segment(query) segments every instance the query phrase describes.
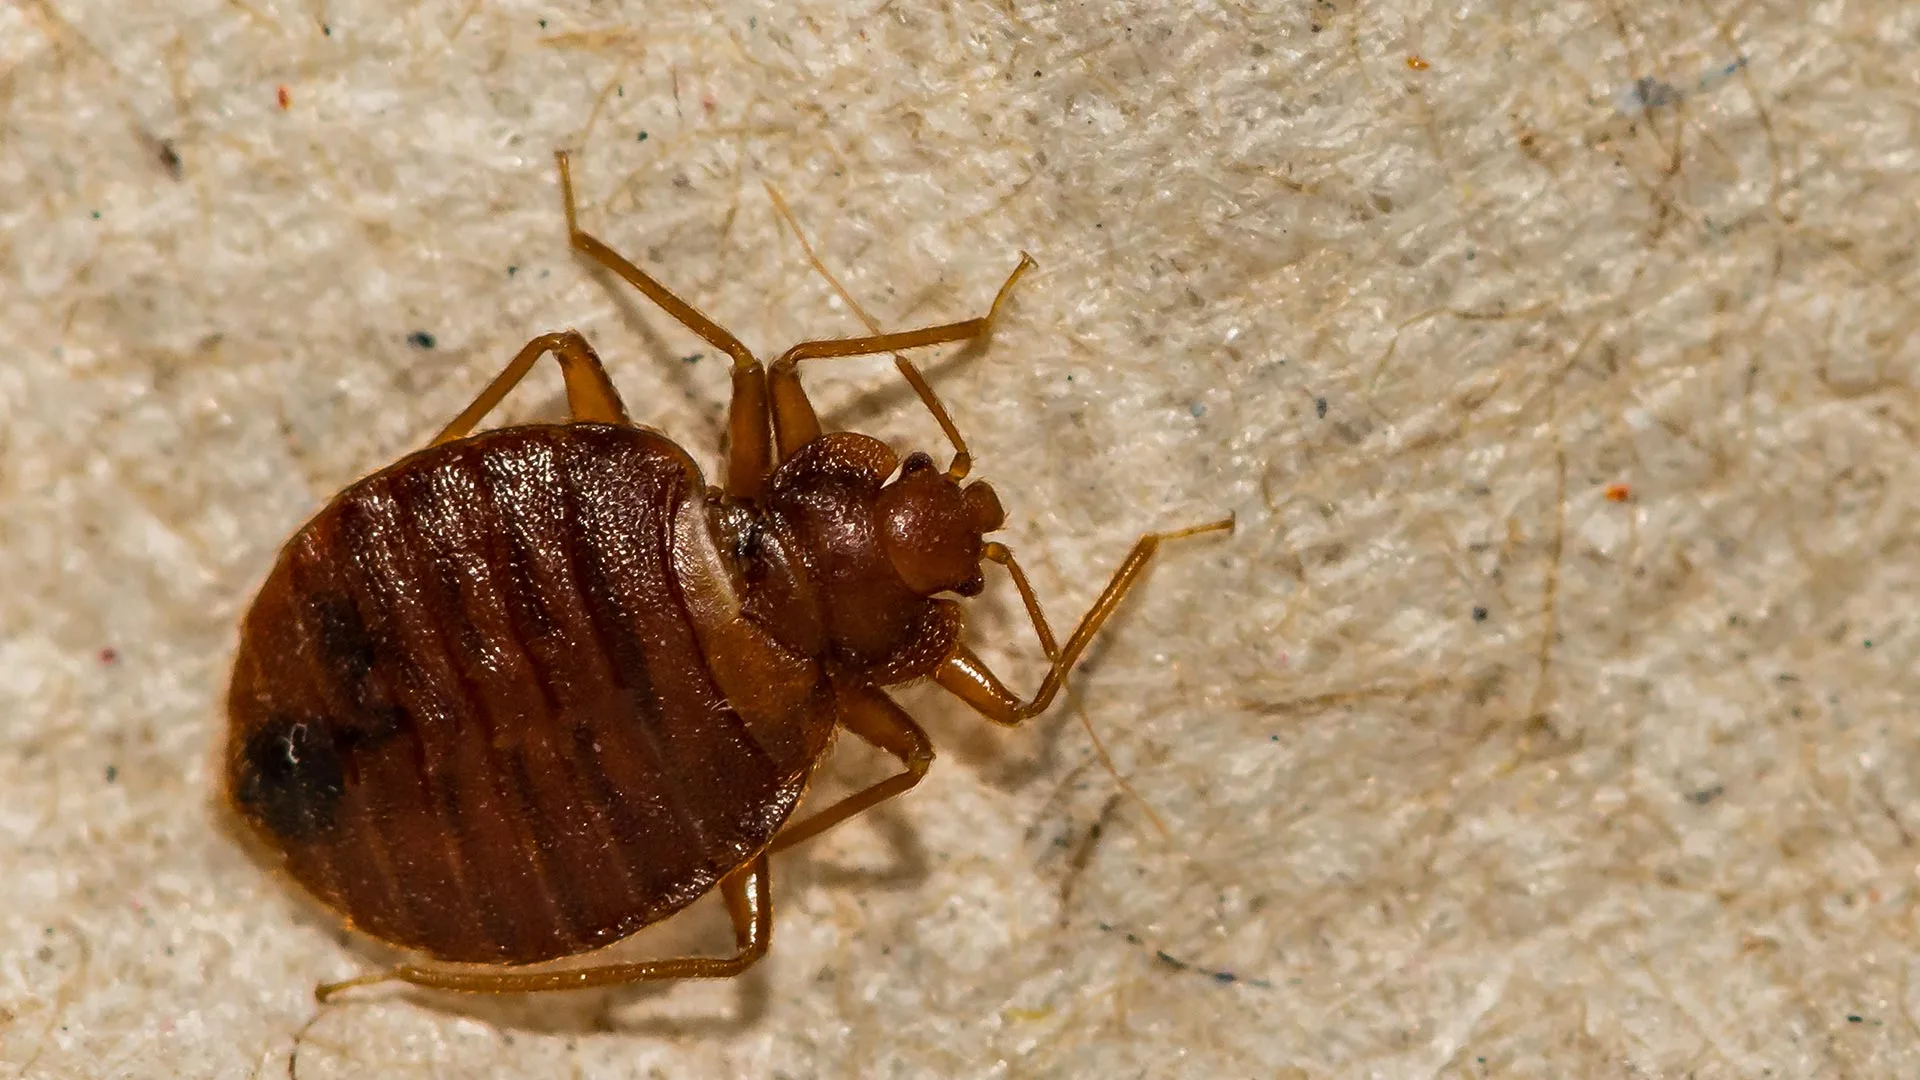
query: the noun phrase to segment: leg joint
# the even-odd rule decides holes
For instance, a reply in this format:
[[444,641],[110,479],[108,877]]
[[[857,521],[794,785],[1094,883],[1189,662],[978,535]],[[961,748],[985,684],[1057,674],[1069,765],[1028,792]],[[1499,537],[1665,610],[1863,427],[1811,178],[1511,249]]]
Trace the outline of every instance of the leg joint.
[[934,749],[929,742],[922,742],[913,748],[903,762],[907,772],[917,778],[924,777],[930,769],[935,757]]

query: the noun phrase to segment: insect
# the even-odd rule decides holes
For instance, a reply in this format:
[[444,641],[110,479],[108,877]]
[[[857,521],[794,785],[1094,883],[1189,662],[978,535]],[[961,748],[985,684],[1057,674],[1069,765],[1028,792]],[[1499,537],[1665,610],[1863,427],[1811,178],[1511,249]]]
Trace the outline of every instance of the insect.
[[[223,793],[240,820],[293,881],[349,925],[416,958],[386,970],[317,988],[319,998],[385,979],[462,992],[524,992],[741,973],[767,952],[772,926],[768,857],[915,786],[935,756],[929,737],[881,688],[927,677],[993,722],[1013,726],[1044,711],[1084,649],[1166,539],[1231,529],[1231,520],[1141,537],[1063,647],[1058,645],[1021,568],[1005,545],[983,538],[1005,522],[993,488],[966,479],[972,458],[921,372],[899,355],[895,364],[956,448],[948,468],[853,432],[825,433],[797,377],[801,363],[967,341],[987,334],[1008,292],[1033,263],[1024,254],[983,317],[907,331],[797,344],[767,367],[726,331],[578,225],[568,157],[556,155],[571,247],[628,282],[733,361],[725,483],[709,487],[686,450],[629,417],[592,347],[574,330],[536,336],[428,446],[345,488],[287,542],[244,620],[229,693]],[[1051,665],[1032,698],[1016,696],[961,640],[961,598],[980,593],[986,561],[1007,569]],[[602,949],[718,887],[733,922],[736,954],[546,966]],[[896,757],[904,770],[797,821],[788,821],[838,729]],[[563,371],[570,420],[473,432],[476,425],[548,353]]]

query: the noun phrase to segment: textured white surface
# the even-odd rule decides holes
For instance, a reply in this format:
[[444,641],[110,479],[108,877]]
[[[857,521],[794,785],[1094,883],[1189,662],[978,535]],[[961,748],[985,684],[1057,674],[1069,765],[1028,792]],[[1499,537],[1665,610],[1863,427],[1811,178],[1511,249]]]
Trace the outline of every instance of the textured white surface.
[[[371,1076],[1909,1076],[1920,1074],[1920,932],[1913,915],[1920,764],[1908,697],[1915,689],[1916,115],[1920,6],[1897,0],[1692,5],[1423,3],[1129,4],[421,3],[399,20],[371,0],[14,0],[0,20],[0,936],[0,1064],[25,1076],[256,1076]],[[633,410],[714,461],[726,377],[689,335],[566,253],[548,153],[576,146],[588,224],[762,350],[855,329],[779,226],[762,183],[777,186],[861,301],[893,326],[977,313],[1021,247],[1042,260],[989,351],[930,369],[1012,513],[1008,534],[1062,623],[1086,603],[1136,532],[1238,512],[1239,535],[1170,550],[1052,718],[1007,736],[927,691],[905,694],[943,748],[930,780],[898,806],[775,864],[775,954],[743,982],[503,1004],[390,993],[316,1010],[311,984],[368,967],[217,831],[208,778],[235,621],[282,538],[338,486],[421,443],[531,334],[574,324],[596,340]],[[855,361],[811,377],[830,422],[925,446],[937,435],[881,361]],[[1002,587],[976,617],[989,656],[1030,681],[1034,655]],[[1168,833],[1101,768],[1075,712],[1089,716]],[[508,419],[555,415],[559,380],[545,371],[511,402]],[[717,943],[711,911],[654,942]]]

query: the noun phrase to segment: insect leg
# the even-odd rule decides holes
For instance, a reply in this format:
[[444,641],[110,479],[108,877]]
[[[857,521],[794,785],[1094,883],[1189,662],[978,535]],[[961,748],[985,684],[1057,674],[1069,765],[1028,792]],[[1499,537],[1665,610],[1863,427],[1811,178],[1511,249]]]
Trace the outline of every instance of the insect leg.
[[[896,353],[894,359],[896,367],[931,413],[956,450],[947,475],[956,481],[965,477],[971,469],[971,457],[964,440],[943,405],[918,369],[904,357]],[[793,232],[810,264],[841,298],[872,334],[880,334],[879,326],[821,260],[785,201],[769,183],[766,188],[778,213]],[[988,316],[989,320],[1020,275],[1035,263],[1023,253],[1021,262],[1001,287]]]
[[684,957],[609,964],[559,970],[460,968],[402,965],[380,973],[317,987],[315,996],[324,1003],[346,989],[388,981],[399,981],[423,987],[473,993],[515,993],[575,989],[651,981],[696,978],[723,978],[740,974],[765,955],[771,939],[772,915],[766,854],[720,881],[720,888],[732,921],[738,951],[732,957]]
[[465,437],[524,377],[541,356],[551,351],[561,368],[567,391],[570,412],[573,420],[620,424],[629,422],[617,390],[612,385],[597,354],[579,333],[570,330],[540,335],[527,343],[466,409],[436,435],[430,446]]
[[[1023,252],[1018,264],[1003,283],[986,316],[919,329],[861,337],[803,342],[792,347],[771,365],[769,375],[774,430],[780,456],[784,458],[821,434],[821,425],[798,379],[797,364],[803,360],[868,355],[973,339],[989,332],[1003,303],[1017,279],[1037,263]],[[959,451],[955,461],[956,477],[965,475],[970,459],[959,433],[925,379],[906,359],[896,357],[896,364]]]
[[[966,645],[959,646],[933,673],[940,686],[995,723],[1013,726],[1044,711],[1064,684],[1065,677],[1093,637],[1141,575],[1162,542],[1210,532],[1232,531],[1232,518],[1189,528],[1141,536],[1062,648],[1049,652],[1052,663],[1033,698],[1022,702]],[[1028,587],[1020,590],[1044,648],[1052,644],[1051,634]],[[1011,554],[1007,552],[1004,560],[991,556],[1012,568]],[[1016,575],[1017,585],[1025,575]]]
[[705,341],[731,358],[733,395],[730,413],[730,445],[726,491],[738,497],[750,498],[757,494],[771,463],[767,413],[766,372],[743,343],[605,243],[579,228],[568,154],[559,150],[556,155],[570,245],[631,285]]
[[852,692],[839,694],[839,725],[870,744],[900,760],[907,769],[847,797],[797,823],[789,825],[777,836],[768,851],[777,852],[810,838],[843,821],[915,786],[925,775],[935,755],[929,736],[908,714],[877,688],[866,685]]

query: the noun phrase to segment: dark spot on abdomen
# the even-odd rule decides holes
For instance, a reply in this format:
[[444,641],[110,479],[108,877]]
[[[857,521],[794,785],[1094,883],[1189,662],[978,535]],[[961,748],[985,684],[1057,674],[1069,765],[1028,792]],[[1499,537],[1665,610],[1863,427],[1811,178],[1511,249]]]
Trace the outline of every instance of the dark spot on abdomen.
[[342,683],[351,686],[363,680],[373,667],[377,658],[375,645],[352,597],[335,593],[313,596],[309,615],[322,651],[329,666]]
[[332,830],[338,805],[345,792],[344,767],[327,720],[277,714],[249,737],[244,747],[235,794],[241,806],[276,835],[288,841],[312,841]]
[[337,719],[335,736],[338,744],[343,752],[377,749],[389,739],[412,729],[413,722],[406,710],[397,705],[383,704],[370,704],[359,709],[353,715]]

